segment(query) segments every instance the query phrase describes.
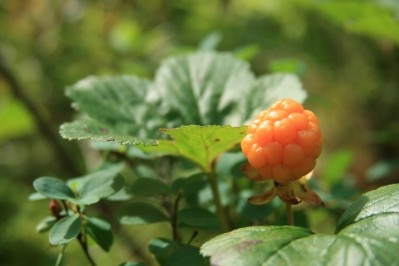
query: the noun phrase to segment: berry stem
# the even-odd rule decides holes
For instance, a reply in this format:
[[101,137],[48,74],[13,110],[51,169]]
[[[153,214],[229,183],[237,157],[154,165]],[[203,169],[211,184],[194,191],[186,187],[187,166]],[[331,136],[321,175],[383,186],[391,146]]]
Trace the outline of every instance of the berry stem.
[[294,225],[294,220],[292,206],[290,203],[286,203],[287,220],[287,225],[291,225],[290,226]]
[[214,201],[216,206],[217,214],[219,218],[222,228],[224,231],[228,231],[229,227],[225,211],[224,210],[222,205],[221,200],[220,194],[217,182],[217,177],[214,171],[212,171],[212,172],[208,174],[208,181],[211,187],[211,189]]

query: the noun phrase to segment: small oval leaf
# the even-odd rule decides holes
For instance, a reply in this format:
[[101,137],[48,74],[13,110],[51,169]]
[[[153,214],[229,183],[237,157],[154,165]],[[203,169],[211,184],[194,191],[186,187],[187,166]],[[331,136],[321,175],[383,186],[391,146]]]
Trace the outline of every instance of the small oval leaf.
[[104,251],[108,252],[110,249],[112,245],[113,241],[113,235],[112,233],[110,224],[106,221],[95,217],[86,217],[87,221],[85,225],[85,229],[88,234]]
[[197,228],[209,229],[212,228],[218,228],[219,224],[218,219],[215,214],[205,209],[197,208],[185,208],[187,209],[183,209],[178,212],[178,219],[182,226],[187,226]]
[[157,196],[164,194],[168,194],[170,191],[169,187],[166,184],[154,179],[146,178],[139,178],[132,184],[130,188],[130,192],[138,196],[144,196],[148,197]]
[[75,196],[71,189],[69,188],[63,180],[57,178],[51,177],[40,177],[33,182],[33,185],[36,191],[45,196],[49,198],[56,199],[66,200],[70,198],[74,198]]
[[154,223],[166,221],[169,219],[161,210],[154,206],[150,204],[139,202],[128,204],[122,207],[119,212],[120,222],[123,224],[132,225],[136,225]]
[[75,215],[71,216],[68,216],[63,218],[56,223],[55,223],[50,232],[49,236],[49,240],[50,244],[55,245],[59,245],[68,243],[79,235],[81,227],[81,223],[79,215]]

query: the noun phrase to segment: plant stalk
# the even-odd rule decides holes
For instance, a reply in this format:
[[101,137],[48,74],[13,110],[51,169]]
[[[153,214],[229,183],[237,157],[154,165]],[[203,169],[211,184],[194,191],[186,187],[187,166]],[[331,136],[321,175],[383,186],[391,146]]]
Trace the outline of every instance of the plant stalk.
[[213,172],[207,175],[209,184],[210,184],[213,197],[216,207],[218,217],[222,227],[223,231],[229,231],[229,225],[227,219],[227,217],[222,204],[219,190],[217,182],[217,178],[216,174]]
[[294,218],[293,214],[292,205],[288,203],[286,203],[287,220],[287,225],[291,225],[290,226],[294,225]]
[[63,258],[65,251],[67,245],[66,244],[62,246],[61,251],[58,255],[57,260],[55,264],[55,266],[60,266],[61,264],[61,262]]
[[80,234],[79,234],[78,238],[77,238],[80,244],[85,255],[91,266],[96,266],[96,264],[92,257],[91,256],[88,250],[88,248],[86,238],[84,234],[82,233]]

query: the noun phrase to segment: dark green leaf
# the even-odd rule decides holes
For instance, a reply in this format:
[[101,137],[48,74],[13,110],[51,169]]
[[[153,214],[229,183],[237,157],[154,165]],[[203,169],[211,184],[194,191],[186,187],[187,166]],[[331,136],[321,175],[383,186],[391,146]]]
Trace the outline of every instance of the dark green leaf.
[[178,219],[181,224],[181,225],[186,226],[197,228],[202,228],[207,229],[214,228],[218,228],[219,226],[218,218],[211,212],[205,209],[195,208],[185,208],[187,209],[183,209],[178,212]]
[[89,205],[97,202],[101,199],[110,196],[116,192],[122,189],[124,185],[124,178],[118,174],[123,169],[123,165],[116,165],[104,170],[101,170],[83,177],[79,180],[81,185],[78,187],[79,193],[79,199],[73,201],[79,204]]
[[350,224],[361,220],[374,215],[378,215],[386,213],[394,213],[399,214],[399,184],[394,184],[392,185],[388,185],[366,193],[357,200],[343,213],[338,222],[337,229],[339,231],[344,227]]
[[36,191],[45,196],[49,198],[65,200],[70,198],[74,198],[75,196],[71,189],[69,188],[63,180],[57,178],[51,177],[40,177],[33,182],[33,185]]
[[63,218],[56,223],[55,223],[50,232],[49,236],[49,240],[50,244],[54,245],[58,245],[65,244],[77,237],[80,232],[81,227],[81,223],[80,218],[77,214],[72,216],[68,216]]
[[39,223],[36,227],[36,231],[39,233],[42,233],[47,231],[54,225],[56,221],[55,217],[51,216],[49,216],[40,221]]
[[158,196],[164,194],[168,194],[170,191],[169,187],[164,183],[160,181],[154,179],[146,178],[139,178],[134,182],[130,188],[130,192],[134,194],[134,195],[151,197],[154,196]]
[[214,160],[221,154],[239,144],[246,132],[246,127],[214,126],[185,126],[177,128],[161,130],[174,139],[172,141],[162,140],[159,142],[159,146],[144,147],[143,149],[149,151],[153,151],[176,155],[182,156],[196,163],[206,172],[210,172]]
[[209,265],[208,261],[200,255],[198,248],[192,246],[184,245],[178,243],[167,239],[156,238],[151,241],[149,245],[149,249],[155,256],[160,265],[165,266],[188,266],[186,265],[195,266],[204,266]]
[[85,217],[87,218],[87,222],[85,225],[85,229],[88,234],[104,251],[108,252],[110,249],[112,245],[113,241],[113,235],[111,229],[111,227],[109,223],[101,219],[94,217]]
[[152,205],[147,203],[136,202],[134,203],[128,204],[122,207],[119,212],[120,222],[123,224],[134,225],[154,223],[166,221],[169,219],[161,210],[156,207]]

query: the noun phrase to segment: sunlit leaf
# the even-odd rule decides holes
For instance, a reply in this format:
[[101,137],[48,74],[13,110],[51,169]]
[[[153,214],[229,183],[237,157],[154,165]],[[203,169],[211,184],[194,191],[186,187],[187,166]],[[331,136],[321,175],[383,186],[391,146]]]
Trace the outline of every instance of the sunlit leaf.
[[166,140],[161,140],[158,146],[150,146],[142,148],[147,151],[152,151],[182,156],[196,163],[206,172],[210,172],[214,160],[221,154],[234,147],[239,144],[246,131],[246,127],[214,126],[186,126],[177,128],[161,130],[174,139],[172,141]]
[[372,216],[377,215],[388,213],[395,213],[399,216],[399,184],[395,184],[391,185],[388,185],[366,193],[357,200],[343,213],[338,222],[337,229],[338,231],[349,224],[359,221]]

